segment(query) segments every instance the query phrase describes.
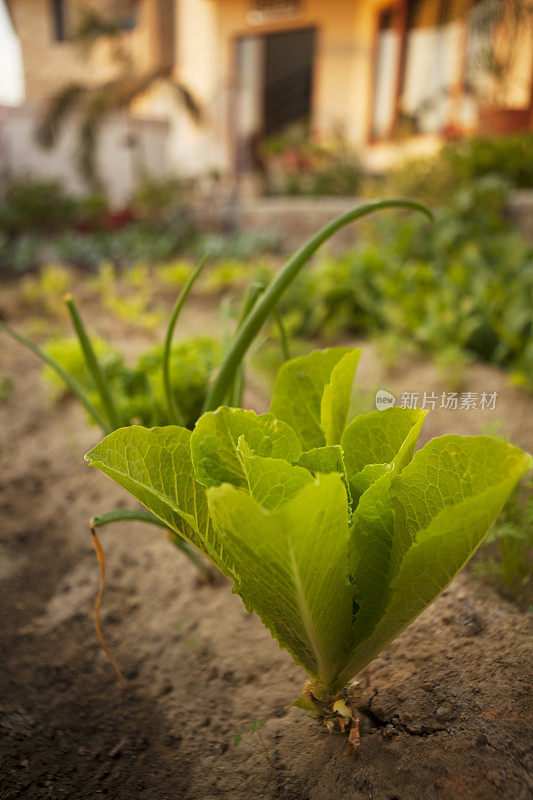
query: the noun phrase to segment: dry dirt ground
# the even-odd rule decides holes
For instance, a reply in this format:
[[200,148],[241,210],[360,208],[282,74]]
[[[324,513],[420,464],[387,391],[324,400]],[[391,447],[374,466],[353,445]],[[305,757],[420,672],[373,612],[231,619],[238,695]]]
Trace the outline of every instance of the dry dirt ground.
[[[214,586],[199,586],[193,566],[156,529],[124,523],[104,530],[101,536],[109,565],[102,620],[104,631],[128,682],[122,691],[93,633],[92,604],[99,579],[87,523],[90,515],[133,502],[107,478],[88,467],[81,456],[99,437],[73,403],[51,408],[34,358],[2,335],[0,342],[0,367],[14,382],[9,398],[0,405],[0,557],[1,603],[0,738],[0,797],[87,800],[104,796],[118,800],[274,800],[465,800],[469,798],[523,800],[531,796],[532,755],[529,746],[531,655],[526,616],[489,586],[463,572],[447,592],[362,673],[361,745],[356,758],[346,753],[343,738],[327,734],[296,709],[286,707],[300,692],[304,676],[222,580]],[[481,365],[468,372],[467,390],[500,392],[495,412],[431,411],[424,438],[447,431],[477,433],[483,422],[499,419],[514,442],[533,450],[532,399],[507,386],[504,376]],[[397,377],[385,378],[370,346],[361,362],[360,385],[372,389],[383,385],[401,392],[443,389],[430,365],[408,363]],[[193,307],[181,325],[181,333],[210,325],[207,311]],[[134,351],[144,338],[116,325],[114,341]],[[265,719],[262,731],[234,749],[233,735],[247,733],[254,719]],[[264,393],[256,388],[249,401],[260,409]]]

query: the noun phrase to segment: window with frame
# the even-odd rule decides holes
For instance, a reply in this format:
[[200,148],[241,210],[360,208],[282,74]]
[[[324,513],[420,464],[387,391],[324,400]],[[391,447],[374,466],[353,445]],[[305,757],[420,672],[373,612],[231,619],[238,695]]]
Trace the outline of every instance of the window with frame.
[[403,61],[401,75],[398,108],[398,123],[402,130],[411,133],[432,133],[442,131],[452,118],[454,100],[461,85],[464,58],[466,5],[464,0],[410,0],[407,5]]
[[52,24],[52,30],[54,41],[59,42],[64,42],[67,38],[67,9],[66,0],[50,0],[50,5]]
[[533,8],[529,0],[399,0],[378,13],[374,61],[373,100],[371,119],[371,139],[386,139],[400,132],[404,134],[422,134],[475,129],[484,106],[523,111],[522,128],[528,124],[528,111],[533,105]]
[[398,68],[401,52],[401,37],[400,8],[396,3],[379,12],[375,47],[373,93],[373,104],[371,126],[371,135],[373,139],[383,139],[392,135],[396,119],[396,113],[398,74]]

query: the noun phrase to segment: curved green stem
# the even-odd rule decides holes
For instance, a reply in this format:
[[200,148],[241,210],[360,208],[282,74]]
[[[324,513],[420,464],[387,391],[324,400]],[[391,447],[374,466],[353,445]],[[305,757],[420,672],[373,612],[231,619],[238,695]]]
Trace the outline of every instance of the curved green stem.
[[208,567],[194,548],[174,531],[172,530],[156,516],[147,510],[139,509],[116,509],[93,517],[90,522],[91,526],[95,528],[102,527],[120,521],[138,521],[161,527],[166,531],[170,540],[177,547],[193,562],[200,572],[205,573]]
[[222,356],[225,356],[229,348],[231,341],[231,321],[232,317],[231,306],[233,299],[233,294],[227,293],[222,298],[219,305],[219,314],[222,324],[221,347]]
[[326,226],[306,244],[292,256],[281,271],[276,275],[237,333],[206,399],[204,411],[214,410],[222,403],[247,350],[281,296],[319,247],[337,231],[345,225],[373,212],[388,208],[408,208],[423,213],[432,219],[431,212],[420,203],[405,199],[391,199],[369,203],[352,210]]
[[35,344],[22,335],[16,332],[0,320],[0,329],[4,330],[8,335],[31,351],[43,362],[52,368],[80,401],[88,413],[92,416],[95,421],[102,429],[105,435],[110,434],[113,430],[89,400],[80,385],[51,357]]
[[96,516],[91,519],[90,524],[96,528],[100,527],[120,521],[140,521],[156,525],[167,530],[167,527],[160,519],[150,512],[142,509],[117,509]]
[[283,320],[278,308],[276,306],[273,312],[274,318],[279,331],[281,348],[284,361],[290,360],[290,352],[287,333],[284,325]]
[[66,295],[65,302],[67,307],[85,359],[87,367],[101,398],[104,407],[113,430],[121,427],[121,420],[112,395],[111,389],[104,373],[101,368],[80,316],[75,305],[72,296]]
[[265,289],[265,284],[259,281],[253,281],[248,287],[242,306],[237,325],[237,331],[241,328],[254,306],[258,298]]
[[[255,280],[249,286],[243,302],[240,315],[237,324],[237,331],[241,328],[249,314],[251,313],[258,298],[265,288],[264,284]],[[244,359],[240,364],[233,379],[228,395],[228,404],[236,408],[241,407],[245,381],[244,370]]]
[[174,306],[169,322],[165,338],[162,362],[162,367],[164,388],[170,420],[174,424],[184,425],[184,421],[175,401],[172,391],[170,376],[170,357],[172,340],[176,324],[184,304],[192,288],[202,272],[208,260],[208,254],[205,254],[201,260],[198,266],[182,290]]

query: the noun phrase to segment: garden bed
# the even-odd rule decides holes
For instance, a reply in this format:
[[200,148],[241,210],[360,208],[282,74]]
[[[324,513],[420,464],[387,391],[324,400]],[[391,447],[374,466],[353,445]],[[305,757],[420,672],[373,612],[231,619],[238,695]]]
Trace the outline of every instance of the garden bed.
[[[127,688],[122,691],[94,635],[91,609],[99,578],[87,524],[92,514],[132,502],[130,497],[84,463],[81,456],[100,436],[86,425],[81,411],[70,402],[43,415],[44,391],[34,357],[2,337],[2,370],[14,381],[11,393],[0,406],[0,494],[3,657],[0,707],[2,798],[92,798],[96,797],[201,800],[248,798],[294,800],[400,800],[524,798],[528,797],[527,724],[531,711],[527,697],[530,657],[524,613],[468,572],[458,577],[441,597],[362,673],[361,745],[356,756],[346,754],[345,739],[322,731],[299,710],[285,708],[301,690],[302,674],[222,579],[213,586],[199,586],[193,566],[157,530],[126,522],[101,533],[109,567],[102,621],[109,643],[127,679]],[[498,393],[495,411],[430,411],[422,442],[443,432],[478,433],[484,424],[501,420],[506,434],[519,446],[533,450],[532,396],[508,386],[504,373],[478,364],[469,369],[464,391]],[[372,348],[365,345],[357,385],[371,396],[381,387],[398,393],[447,391],[431,365],[408,360],[394,377],[385,375]],[[147,340],[114,320],[106,334],[133,355]],[[212,311],[194,303],[179,324],[183,333],[207,328]],[[248,397],[249,406],[264,411],[266,393],[255,379]],[[264,718],[261,733],[248,737],[253,721]],[[251,741],[232,747],[236,733]]]

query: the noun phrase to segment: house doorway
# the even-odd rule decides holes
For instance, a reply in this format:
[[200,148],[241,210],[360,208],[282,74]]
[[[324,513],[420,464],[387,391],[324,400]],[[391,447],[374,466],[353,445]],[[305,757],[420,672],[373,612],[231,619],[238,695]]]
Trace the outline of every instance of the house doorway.
[[234,125],[236,151],[235,158],[237,175],[262,170],[262,145],[266,139],[280,134],[295,125],[309,126],[311,121],[314,64],[316,40],[316,33],[314,28],[238,37],[236,47],[236,97]]

